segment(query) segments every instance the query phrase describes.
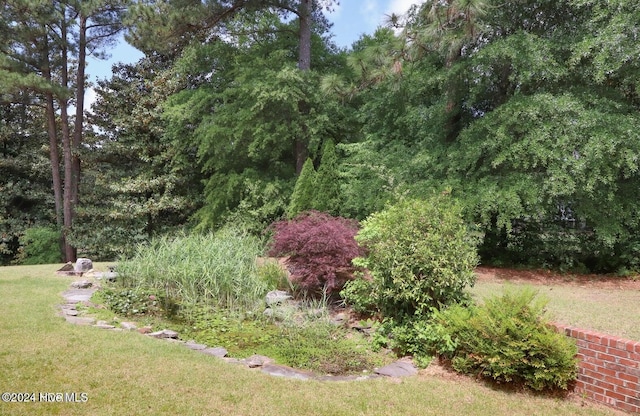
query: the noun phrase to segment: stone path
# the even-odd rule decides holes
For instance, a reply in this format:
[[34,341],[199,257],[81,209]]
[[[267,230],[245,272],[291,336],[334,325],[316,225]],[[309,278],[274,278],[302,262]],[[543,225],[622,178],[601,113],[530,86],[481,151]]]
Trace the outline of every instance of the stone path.
[[268,357],[257,355],[244,359],[239,359],[227,357],[227,350],[222,347],[212,347],[192,341],[180,340],[177,332],[167,329],[154,332],[148,327],[138,328],[134,322],[121,322],[118,327],[104,321],[97,321],[94,317],[80,316],[76,305],[89,302],[94,292],[98,290],[90,280],[74,281],[70,288],[62,294],[65,302],[60,305],[60,315],[64,317],[66,321],[72,324],[92,326],[108,330],[121,331],[137,331],[148,336],[173,342],[179,342],[189,349],[221,359],[231,364],[243,365],[248,368],[258,369],[264,373],[274,376],[302,380],[337,381],[360,381],[384,376],[389,377],[403,377],[415,375],[419,372],[410,360],[401,360],[363,375],[341,376],[319,375],[307,371],[276,364]]

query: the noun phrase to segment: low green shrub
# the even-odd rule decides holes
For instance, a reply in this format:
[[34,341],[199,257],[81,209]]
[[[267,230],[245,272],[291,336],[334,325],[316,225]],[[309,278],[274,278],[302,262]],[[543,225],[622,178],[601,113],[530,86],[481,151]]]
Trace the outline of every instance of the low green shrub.
[[376,292],[377,287],[373,280],[364,277],[361,272],[354,273],[355,278],[353,280],[346,282],[346,283],[340,293],[341,298],[345,304],[350,306],[354,312],[368,316],[375,315],[379,310],[376,302],[379,296]]
[[178,324],[177,329],[185,339],[191,339],[209,346],[221,346],[227,349],[230,355],[237,358],[244,358],[254,354],[277,339],[279,334],[279,328],[275,325],[257,314],[246,314],[219,308],[212,307],[208,305],[199,304],[182,306],[173,321]]
[[[452,351],[456,344],[453,341],[445,328],[427,319],[406,320],[399,323],[390,317],[382,321],[373,334],[373,345],[377,348],[387,348],[392,350],[399,356],[411,356],[418,367],[426,368],[429,365],[437,351]],[[437,346],[442,349],[436,349]]]
[[60,241],[61,236],[60,232],[48,227],[34,227],[26,230],[19,240],[21,247],[18,255],[17,262],[24,265],[51,264],[59,263],[62,259]]
[[367,269],[371,275],[371,301],[362,297],[363,290],[368,284],[357,283],[342,294],[357,308],[366,309],[372,304],[376,305],[385,317],[392,318],[398,322],[431,315],[431,310],[469,299],[466,289],[475,283],[474,269],[477,264],[476,243],[463,220],[460,206],[447,195],[437,195],[428,200],[404,200],[368,217],[362,224],[362,228],[356,236],[356,241],[367,250],[367,256],[354,259],[354,264]]
[[426,347],[434,350],[443,357],[450,360],[452,367],[459,372],[479,375],[500,383],[517,383],[538,391],[544,390],[567,389],[569,385],[577,376],[576,346],[574,341],[551,328],[545,320],[543,313],[546,302],[535,299],[536,294],[531,288],[518,293],[506,292],[501,297],[495,296],[486,300],[482,306],[464,307],[457,304],[443,311],[435,312],[431,325],[431,329],[435,335],[426,340]]
[[126,316],[156,315],[165,314],[166,310],[165,305],[158,296],[151,292],[145,290],[113,287],[103,287],[100,298],[108,309],[119,315]]
[[280,362],[293,367],[305,369],[324,374],[356,374],[371,369],[384,363],[384,357],[380,354],[373,353],[368,347],[367,341],[330,322],[320,320],[306,325],[287,325],[280,328],[281,332],[271,345],[268,352]]

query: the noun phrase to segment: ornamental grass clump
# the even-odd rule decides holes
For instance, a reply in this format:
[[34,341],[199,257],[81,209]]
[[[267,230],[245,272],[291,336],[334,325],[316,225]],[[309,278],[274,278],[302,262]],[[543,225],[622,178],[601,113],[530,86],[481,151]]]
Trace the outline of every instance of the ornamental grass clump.
[[213,234],[194,234],[173,238],[165,237],[154,239],[149,245],[140,247],[134,257],[119,264],[119,278],[125,286],[151,289],[156,293],[163,293],[169,301],[177,303],[201,303],[223,308],[253,309],[270,288],[257,272],[256,258],[263,252],[263,243],[257,238],[235,229],[225,228]]
[[274,233],[269,252],[271,256],[288,256],[287,264],[293,283],[305,293],[312,296],[316,295],[337,293],[352,276],[354,268],[351,260],[363,253],[354,238],[358,230],[358,225],[356,221],[338,217],[334,217],[325,213],[314,211],[307,211],[288,221],[281,221],[273,224]]

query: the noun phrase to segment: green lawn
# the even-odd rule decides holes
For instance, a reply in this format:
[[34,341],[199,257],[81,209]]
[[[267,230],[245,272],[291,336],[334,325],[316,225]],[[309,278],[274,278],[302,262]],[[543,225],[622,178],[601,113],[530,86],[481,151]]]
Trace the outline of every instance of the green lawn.
[[499,391],[472,380],[423,375],[402,380],[380,379],[358,382],[326,382],[289,380],[272,377],[200,354],[176,344],[153,339],[131,332],[113,332],[95,328],[70,325],[56,314],[62,293],[73,279],[54,276],[55,266],[0,267],[0,392],[87,393],[86,403],[0,403],[0,415],[317,415],[597,415],[614,414],[611,410],[591,405],[583,406],[577,401],[532,396],[527,394]]
[[[548,317],[554,321],[561,323],[634,340],[640,341],[640,290],[628,290],[581,287],[573,285],[528,285],[536,290],[540,296],[548,300],[547,309]],[[472,291],[476,299],[480,300],[494,294],[500,294],[505,286],[516,288],[527,286],[523,283],[511,283],[478,281]]]

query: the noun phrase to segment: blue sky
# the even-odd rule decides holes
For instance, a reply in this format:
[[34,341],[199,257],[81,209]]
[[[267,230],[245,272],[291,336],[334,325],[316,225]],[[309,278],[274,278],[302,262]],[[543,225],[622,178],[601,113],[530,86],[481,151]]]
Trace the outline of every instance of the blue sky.
[[[339,0],[339,5],[334,7],[334,11],[327,16],[334,24],[332,31],[335,35],[334,40],[339,47],[350,47],[354,41],[358,40],[362,34],[373,34],[376,28],[384,23],[385,16],[393,13],[402,14],[413,4],[423,2],[420,0]],[[105,61],[89,58],[87,72],[91,80],[110,78],[112,64],[117,62],[132,63],[141,58],[142,54],[123,40],[115,49],[109,51],[111,58]],[[90,102],[92,97],[88,97]]]

